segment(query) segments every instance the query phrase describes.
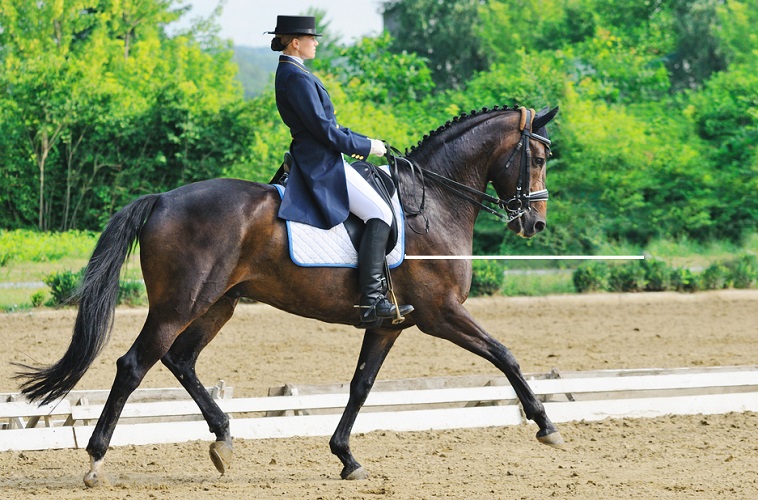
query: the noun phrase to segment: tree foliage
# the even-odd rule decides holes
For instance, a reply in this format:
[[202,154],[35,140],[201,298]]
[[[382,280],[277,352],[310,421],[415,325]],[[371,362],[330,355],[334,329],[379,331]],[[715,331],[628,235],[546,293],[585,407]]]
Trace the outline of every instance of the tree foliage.
[[[562,253],[593,252],[619,241],[640,245],[662,236],[705,241],[718,238],[737,240],[757,229],[758,203],[751,194],[758,190],[758,63],[758,0],[559,0],[548,2],[537,0],[385,0],[389,32],[342,46],[323,11],[311,10],[325,36],[310,67],[327,85],[341,124],[368,135],[385,139],[402,150],[415,144],[423,134],[464,111],[501,104],[537,107],[560,105],[561,111],[550,127],[554,155],[549,164],[548,183],[551,194],[548,229],[539,239],[507,239],[501,222],[483,215],[476,225],[476,252]],[[255,98],[245,100],[229,44],[218,38],[214,17],[178,33],[166,28],[186,11],[178,0],[148,0],[39,2],[0,0],[0,223],[4,227],[76,228],[99,229],[115,210],[142,193],[165,190],[200,179],[226,175],[268,182],[292,139],[276,112],[275,95],[270,87]]]
[[432,72],[435,83],[442,88],[460,88],[473,73],[485,69],[488,63],[479,36],[480,19],[479,8],[486,3],[482,0],[413,0],[391,0],[384,2],[385,19],[389,22],[389,31],[395,36],[395,51],[400,52],[404,51],[416,53],[427,59]]
[[[38,194],[35,207],[26,193],[21,199],[14,196],[15,190],[5,189],[0,202],[10,210],[4,225],[25,226],[35,224],[41,229],[62,229],[98,226],[115,210],[137,194],[175,187],[187,182],[218,174],[239,145],[229,142],[224,121],[230,107],[239,104],[241,94],[228,46],[211,37],[179,35],[169,38],[164,27],[179,17],[172,0],[124,0],[120,2],[81,0],[66,2],[29,2],[22,0],[1,0],[0,19],[3,72],[0,78],[0,111],[13,128],[9,136],[23,139],[10,142],[4,134],[2,148],[14,162],[3,167],[10,186],[35,182]],[[31,217],[33,207],[37,217]]]

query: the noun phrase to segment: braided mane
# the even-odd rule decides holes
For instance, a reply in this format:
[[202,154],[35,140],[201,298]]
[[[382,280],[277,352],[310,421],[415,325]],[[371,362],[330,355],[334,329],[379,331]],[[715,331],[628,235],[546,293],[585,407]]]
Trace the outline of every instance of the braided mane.
[[478,116],[499,111],[505,111],[519,109],[516,107],[508,107],[506,104],[501,106],[497,105],[492,108],[485,107],[480,110],[472,110],[468,113],[464,112],[448,121],[444,124],[423,137],[415,146],[411,146],[410,149],[406,149],[405,154],[407,155],[414,151],[421,148],[428,141],[438,136],[452,128],[455,125],[461,123]]

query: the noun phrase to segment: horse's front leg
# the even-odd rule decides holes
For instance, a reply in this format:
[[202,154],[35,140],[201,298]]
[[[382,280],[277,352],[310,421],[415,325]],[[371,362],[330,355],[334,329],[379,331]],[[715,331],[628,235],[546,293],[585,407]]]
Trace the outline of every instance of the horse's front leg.
[[376,376],[386,357],[402,330],[390,330],[368,329],[365,334],[356,369],[350,385],[350,396],[340,421],[330,441],[330,450],[341,460],[343,467],[341,474],[342,479],[366,479],[368,475],[361,465],[356,461],[350,449],[349,442],[351,431],[358,414],[374,384]]
[[[521,403],[527,418],[535,422],[540,427],[536,438],[542,443],[560,448],[564,447],[564,441],[556,427],[548,417],[542,404],[536,397],[532,390],[525,380],[517,361],[509,349],[495,339],[476,322],[462,305],[456,303],[444,314],[431,318],[427,321],[417,315],[417,326],[424,332],[434,336],[446,339],[490,361],[505,374],[515,391]],[[440,317],[445,319],[440,321]]]

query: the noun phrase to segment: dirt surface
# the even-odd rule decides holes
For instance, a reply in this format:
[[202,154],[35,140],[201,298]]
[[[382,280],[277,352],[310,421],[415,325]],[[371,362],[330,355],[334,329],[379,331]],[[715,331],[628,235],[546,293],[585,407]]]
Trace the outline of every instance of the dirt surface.
[[[235,441],[235,461],[228,475],[219,477],[208,458],[208,442],[113,448],[106,457],[107,471],[114,486],[88,491],[81,481],[90,461],[84,450],[0,453],[0,498],[407,498],[752,498],[758,498],[758,414],[745,413],[716,416],[675,416],[653,419],[629,419],[559,425],[569,447],[566,452],[542,446],[534,438],[535,426],[407,433],[381,432],[353,435],[352,450],[371,475],[367,481],[348,482],[339,480],[340,463],[328,450],[328,437]],[[758,291],[725,291],[694,294],[645,294],[471,299],[466,306],[485,328],[512,350],[525,372],[544,372],[556,367],[564,371],[603,369],[745,365],[758,363]],[[234,387],[235,397],[266,395],[268,388],[289,383],[304,385],[347,381],[352,376],[363,333],[353,328],[329,325],[288,315],[263,305],[242,305],[199,360],[198,373],[207,386],[221,378]],[[16,391],[11,362],[49,363],[58,359],[68,344],[75,311],[47,311],[0,315],[0,392]],[[491,365],[451,344],[410,329],[401,336],[379,375],[381,379],[497,373]],[[132,343],[146,315],[146,309],[119,309],[112,340],[76,389],[109,388],[115,374],[114,362]],[[163,366],[155,366],[141,387],[179,387],[178,383]]]

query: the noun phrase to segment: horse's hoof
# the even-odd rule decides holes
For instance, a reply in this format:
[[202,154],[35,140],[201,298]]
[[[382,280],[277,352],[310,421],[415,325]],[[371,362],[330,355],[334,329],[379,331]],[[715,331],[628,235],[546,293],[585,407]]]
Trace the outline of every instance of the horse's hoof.
[[548,445],[555,448],[564,450],[568,448],[567,447],[565,442],[559,432],[556,431],[541,437],[538,432],[537,438],[540,443]]
[[103,467],[104,462],[103,459],[97,460],[90,458],[91,464],[90,471],[84,476],[83,480],[86,486],[92,488],[97,487],[110,486],[110,482],[104,472]]
[[363,480],[368,479],[369,476],[367,471],[361,466],[351,472],[346,474],[345,470],[342,471],[341,477],[346,480]]
[[84,483],[87,487],[91,488],[100,487],[106,487],[111,485],[108,479],[105,474],[91,471],[87,473],[84,477]]
[[223,475],[231,465],[233,455],[232,446],[228,443],[224,441],[214,441],[210,446],[210,457],[217,470]]

